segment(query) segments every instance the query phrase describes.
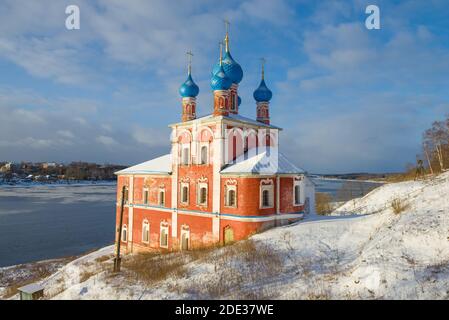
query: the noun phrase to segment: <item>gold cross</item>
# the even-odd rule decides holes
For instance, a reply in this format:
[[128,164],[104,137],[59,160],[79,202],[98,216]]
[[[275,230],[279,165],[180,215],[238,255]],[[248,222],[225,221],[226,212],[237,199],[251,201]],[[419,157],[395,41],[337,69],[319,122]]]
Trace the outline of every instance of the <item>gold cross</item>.
[[262,57],[260,60],[261,60],[262,72],[262,79],[264,79],[264,66],[266,62],[266,59]]
[[188,63],[188,73],[191,74],[191,69],[192,61],[193,53],[190,51],[189,51],[185,54],[187,55]]
[[225,24],[226,35],[227,33],[228,35],[229,31],[230,24],[229,20],[225,19],[223,20]]

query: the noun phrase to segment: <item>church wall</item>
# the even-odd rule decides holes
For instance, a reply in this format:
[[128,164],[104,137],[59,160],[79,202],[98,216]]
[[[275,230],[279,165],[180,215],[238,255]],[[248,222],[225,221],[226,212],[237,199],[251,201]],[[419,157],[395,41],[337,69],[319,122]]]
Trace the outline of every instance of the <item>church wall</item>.
[[[273,189],[274,193],[273,206],[272,208],[260,208],[260,182],[266,178],[240,177],[222,177],[221,182],[223,193],[221,197],[221,212],[225,213],[242,215],[243,216],[259,216],[274,214],[276,213],[276,180],[273,176]],[[225,191],[228,180],[235,180],[237,183],[237,207],[234,208],[225,206]]]
[[[188,226],[190,233],[190,242],[189,246],[192,248],[198,248],[209,244],[213,244],[212,223],[212,217],[206,217],[196,216],[184,214],[178,214],[178,235],[177,239],[179,240],[183,226]],[[179,249],[179,241],[176,245],[177,247],[173,249]]]
[[[116,208],[116,227],[114,231],[115,231],[115,242],[117,245],[118,232],[120,221],[121,208],[120,205],[117,205]],[[129,219],[128,211],[128,207],[125,206],[123,212],[123,219],[122,226],[126,224],[127,226],[128,217]],[[121,252],[123,252],[127,253],[127,242],[121,241]]]
[[[171,234],[172,217],[171,212],[167,212],[155,210],[146,209],[138,208],[134,208],[134,227],[133,238],[134,246],[137,250],[133,251],[139,251],[143,249],[155,249],[159,250],[164,248],[160,248],[160,230],[161,222],[167,222],[169,227],[169,235],[168,240],[169,248],[171,248],[173,241]],[[149,222],[150,228],[150,239],[149,243],[142,242],[142,226],[145,219]]]
[[[188,166],[179,166],[178,177],[178,207],[182,209],[194,210],[206,212],[212,212],[213,196],[213,165],[190,165]],[[207,184],[208,191],[207,196],[207,206],[197,204],[197,200],[198,183],[199,181],[208,183]],[[189,200],[188,204],[182,203],[180,188],[182,182],[189,184]]]
[[280,191],[281,189],[280,198],[280,212],[282,213],[286,213],[299,212],[303,210],[303,206],[302,205],[298,206],[294,206],[293,180],[294,182],[293,177],[283,177],[281,178],[280,179]]
[[231,220],[224,218],[222,218],[220,222],[220,243],[224,244],[225,232],[226,228],[232,228],[234,236],[234,241],[238,241],[246,239],[252,235],[276,226],[276,221],[258,222],[246,222]]
[[171,176],[138,176],[134,178],[134,203],[139,204],[144,204],[144,188],[147,188],[149,192],[149,205],[159,205],[158,199],[159,191],[161,188],[165,190],[165,207],[171,208]]

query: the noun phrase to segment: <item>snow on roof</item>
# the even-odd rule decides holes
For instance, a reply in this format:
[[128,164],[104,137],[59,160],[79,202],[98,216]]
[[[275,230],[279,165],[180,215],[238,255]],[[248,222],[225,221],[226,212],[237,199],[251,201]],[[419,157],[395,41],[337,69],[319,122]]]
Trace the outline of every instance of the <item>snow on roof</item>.
[[220,172],[223,174],[263,174],[269,175],[276,174],[302,174],[306,172],[304,170],[296,166],[286,158],[286,156],[279,152],[277,148],[272,147],[268,147],[262,152],[256,153],[255,148],[249,150],[244,154],[237,158],[234,164],[229,165]]
[[238,114],[229,114],[228,116],[224,116],[225,119],[228,118],[242,122],[244,122],[259,126],[262,126],[272,128],[280,129],[280,128],[275,126],[266,124],[253,119],[242,116]]
[[18,290],[25,293],[30,294],[36,293],[36,292],[44,290],[44,287],[37,283],[31,283],[33,284],[29,284],[22,287],[18,288]]
[[[252,125],[264,127],[276,129],[280,129],[282,128],[273,125],[269,125],[250,118],[237,114],[230,114],[227,116],[221,116],[225,119],[238,121],[244,123],[250,124]],[[191,122],[195,121],[202,120],[202,121],[211,119],[215,117],[217,117],[212,114],[208,114],[208,115],[201,116],[195,119],[186,122]]]
[[135,174],[170,174],[172,170],[171,165],[171,154],[167,154],[157,158],[141,163],[119,171],[114,173],[118,175]]

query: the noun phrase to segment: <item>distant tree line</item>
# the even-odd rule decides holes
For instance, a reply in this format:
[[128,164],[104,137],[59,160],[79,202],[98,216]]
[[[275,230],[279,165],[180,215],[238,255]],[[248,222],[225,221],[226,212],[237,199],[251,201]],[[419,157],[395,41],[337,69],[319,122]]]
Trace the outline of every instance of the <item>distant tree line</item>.
[[12,163],[0,162],[0,180],[11,181],[11,180],[24,181],[44,181],[67,180],[113,180],[117,177],[113,173],[126,167],[125,166],[109,164],[100,164],[84,162],[73,162],[69,164],[45,163],[34,163],[30,162]]

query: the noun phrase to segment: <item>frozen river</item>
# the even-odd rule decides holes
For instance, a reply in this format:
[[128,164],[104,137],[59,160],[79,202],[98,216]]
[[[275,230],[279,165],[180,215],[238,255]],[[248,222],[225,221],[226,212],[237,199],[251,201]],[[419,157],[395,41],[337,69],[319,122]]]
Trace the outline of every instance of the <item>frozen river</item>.
[[100,185],[54,185],[23,187],[0,186],[0,267],[33,261],[80,254],[112,243],[114,238],[114,221],[115,183]]
[[[29,186],[0,186],[0,267],[41,260],[81,254],[90,250],[111,244],[114,238],[115,200],[115,183],[104,183],[95,185],[51,185]],[[342,185],[342,181],[334,180],[316,180],[317,186],[317,191],[330,193],[334,195]],[[369,183],[363,183],[365,187],[361,188],[360,183],[350,184],[355,196],[368,189]]]

